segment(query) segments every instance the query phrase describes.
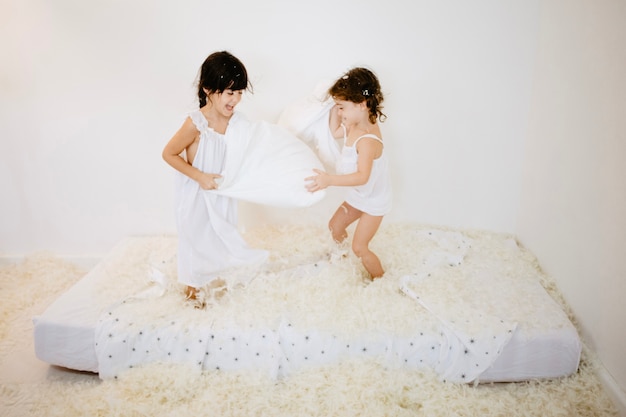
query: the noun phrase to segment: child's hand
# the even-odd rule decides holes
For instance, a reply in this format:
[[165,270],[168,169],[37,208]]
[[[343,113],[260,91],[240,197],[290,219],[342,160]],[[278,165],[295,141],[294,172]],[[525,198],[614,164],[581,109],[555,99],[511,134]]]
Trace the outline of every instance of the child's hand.
[[218,188],[217,179],[221,178],[222,176],[218,174],[204,173],[203,171],[197,180],[200,186],[204,190],[213,190]]
[[309,192],[313,192],[321,190],[327,188],[330,184],[330,175],[323,171],[316,169],[312,169],[317,175],[305,178],[305,181],[309,181],[306,187]]

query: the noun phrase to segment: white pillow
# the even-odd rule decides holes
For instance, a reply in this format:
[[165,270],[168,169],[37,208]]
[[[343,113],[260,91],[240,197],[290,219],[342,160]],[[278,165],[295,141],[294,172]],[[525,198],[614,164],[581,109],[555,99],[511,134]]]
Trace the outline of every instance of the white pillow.
[[231,121],[227,138],[227,153],[224,170],[219,188],[211,192],[241,200],[278,207],[308,207],[322,200],[326,194],[324,190],[312,193],[307,190],[305,178],[314,175],[314,168],[323,170],[322,164],[311,148],[283,127],[262,121],[252,123],[241,117]]

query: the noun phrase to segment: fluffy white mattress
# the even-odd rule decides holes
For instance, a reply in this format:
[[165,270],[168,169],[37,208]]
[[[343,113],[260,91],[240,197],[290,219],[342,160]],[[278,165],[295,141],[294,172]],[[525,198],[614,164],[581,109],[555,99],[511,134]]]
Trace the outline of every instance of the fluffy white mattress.
[[122,240],[95,268],[34,319],[35,352],[42,361],[68,368],[99,373],[101,378],[114,378],[126,369],[156,362],[188,364],[200,371],[261,370],[278,379],[304,368],[337,363],[347,358],[370,356],[390,368],[433,369],[445,380],[456,382],[514,381],[565,376],[577,370],[582,346],[576,330],[561,307],[543,287],[552,284],[538,267],[536,259],[510,236],[481,231],[463,231],[409,224],[384,224],[371,244],[386,268],[385,278],[369,282],[359,261],[351,255],[337,257],[324,227],[296,225],[264,227],[244,235],[252,245],[271,250],[270,262],[255,268],[242,268],[225,275],[226,282],[239,282],[242,275],[254,277],[246,287],[233,284],[221,299],[210,301],[205,309],[197,309],[183,297],[183,288],[176,283],[176,238],[171,236],[131,237]]

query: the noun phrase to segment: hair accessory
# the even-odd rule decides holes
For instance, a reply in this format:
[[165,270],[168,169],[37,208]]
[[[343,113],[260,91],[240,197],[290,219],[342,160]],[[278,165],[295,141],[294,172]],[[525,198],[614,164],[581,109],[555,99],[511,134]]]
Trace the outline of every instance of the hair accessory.
[[349,75],[345,75],[341,78],[345,80],[349,78]]
[[364,89],[366,90],[362,90],[362,95],[365,96],[369,96],[369,92],[368,89]]

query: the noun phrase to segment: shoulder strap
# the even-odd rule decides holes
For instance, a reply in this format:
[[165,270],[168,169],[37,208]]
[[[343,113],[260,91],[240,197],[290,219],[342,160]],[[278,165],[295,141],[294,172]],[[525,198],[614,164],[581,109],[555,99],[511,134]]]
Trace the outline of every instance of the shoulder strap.
[[382,139],[381,139],[377,136],[373,134],[365,134],[356,139],[358,140],[356,140],[353,145],[353,146],[357,147],[356,146],[361,139],[364,138],[371,138],[376,140],[380,142],[384,146]]

